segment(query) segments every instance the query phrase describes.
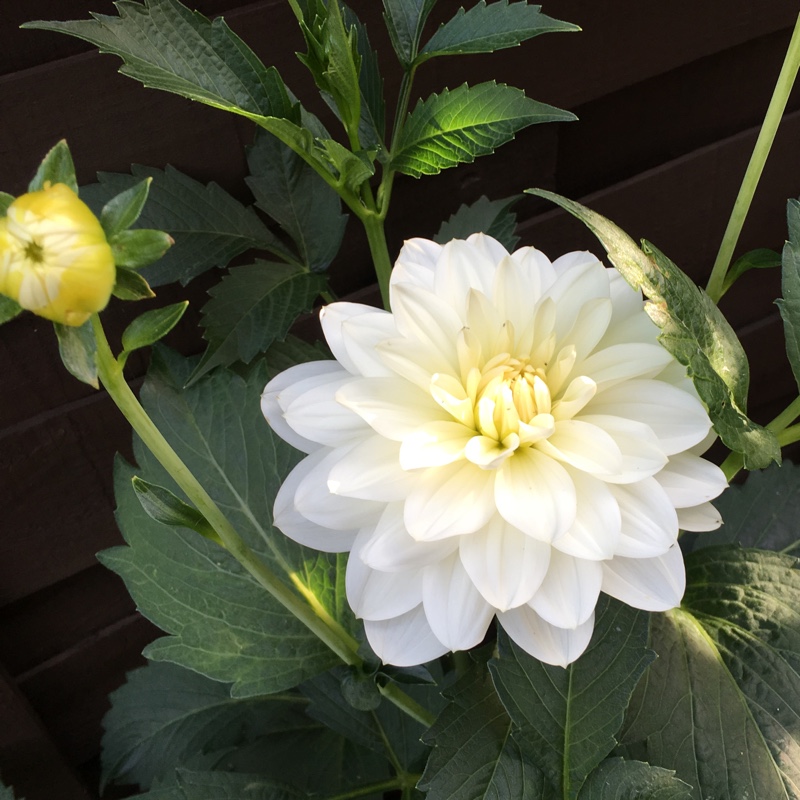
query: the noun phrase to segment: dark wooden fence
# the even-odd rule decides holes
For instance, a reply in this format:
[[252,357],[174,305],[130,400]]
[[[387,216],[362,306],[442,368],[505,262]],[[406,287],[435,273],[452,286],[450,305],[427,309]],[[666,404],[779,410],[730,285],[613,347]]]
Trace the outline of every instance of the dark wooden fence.
[[[457,206],[485,194],[498,199],[537,185],[582,199],[635,235],[650,239],[700,281],[709,271],[799,9],[789,0],[755,3],[748,0],[675,0],[667,5],[630,0],[549,0],[543,10],[583,26],[582,34],[549,35],[496,55],[433,61],[419,74],[419,93],[491,78],[524,88],[531,97],[576,111],[581,122],[530,128],[495,155],[433,178],[398,180],[389,235],[394,254],[405,236],[430,235]],[[28,800],[96,798],[97,755],[106,697],[141,660],[140,651],[158,632],[136,612],[120,581],[95,562],[94,553],[122,541],[114,523],[111,469],[114,452],[130,453],[129,431],[105,396],[74,381],[61,368],[50,328],[26,314],[0,330],[0,772]],[[170,95],[149,90],[116,73],[119,62],[65,36],[17,29],[27,19],[81,18],[91,11],[114,13],[110,0],[4,0],[0,9],[0,189],[19,194],[45,151],[62,136],[69,140],[82,183],[93,182],[95,171],[127,171],[131,162],[160,166],[170,163],[201,181],[215,181],[246,200],[244,148],[254,132],[249,123]],[[795,391],[783,353],[774,299],[778,293],[777,274],[758,273],[727,294],[723,303],[751,355],[756,419],[768,420]],[[275,63],[298,96],[312,97],[312,85],[292,54],[303,45],[285,0],[197,0],[200,11],[213,16],[221,12],[267,63]],[[800,193],[800,96],[794,93],[739,248],[783,245],[785,200]],[[599,248],[581,225],[542,202],[527,199],[518,205],[524,241],[555,255],[570,249]],[[367,251],[361,232],[352,224],[333,270],[336,291],[349,293],[372,282]],[[159,304],[188,295],[195,310],[171,339],[185,353],[201,349],[194,326],[210,278],[159,291]],[[390,96],[400,84],[376,0],[353,0],[383,57]],[[120,304],[109,312],[111,331],[120,332],[133,313]],[[437,20],[451,16],[461,0],[439,0]],[[129,364],[134,381],[145,371],[143,359]]]

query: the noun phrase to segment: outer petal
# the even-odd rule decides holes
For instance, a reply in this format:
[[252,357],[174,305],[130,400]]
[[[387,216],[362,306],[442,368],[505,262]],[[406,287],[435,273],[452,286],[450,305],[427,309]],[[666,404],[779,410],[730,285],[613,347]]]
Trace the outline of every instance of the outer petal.
[[619,474],[622,470],[623,462],[622,453],[613,438],[600,427],[581,420],[557,420],[554,433],[546,440],[537,443],[538,450],[553,459],[567,463],[580,470],[605,478]]
[[620,486],[611,485],[610,488],[619,505],[622,516],[622,530],[616,549],[616,557],[628,557],[636,559],[656,557],[666,552],[677,540],[678,530],[677,515],[665,492],[653,478],[648,478],[637,483]]
[[720,514],[714,506],[710,503],[705,503],[697,506],[686,508],[681,508],[677,510],[679,528],[686,531],[705,532],[716,530],[723,522]]
[[555,300],[558,310],[556,325],[556,332],[559,343],[572,328],[586,302],[599,298],[610,298],[609,283],[605,268],[593,255],[587,252],[575,252],[561,257],[552,264],[558,278],[545,295]]
[[483,639],[494,614],[494,610],[481,595],[472,582],[456,553],[447,559],[424,569],[422,592],[425,613],[432,630],[438,639],[452,651],[469,649],[479,644]]
[[685,508],[707,502],[720,495],[728,485],[723,472],[719,467],[708,461],[690,453],[681,453],[670,457],[669,462],[657,475],[656,479],[665,491],[671,503],[677,508]]
[[485,527],[474,533],[460,538],[459,551],[461,561],[471,580],[487,602],[496,609],[507,610],[528,602],[539,587],[548,569],[551,548],[548,544],[536,540],[515,528],[497,514]]
[[545,621],[559,628],[576,629],[592,616],[600,591],[603,575],[600,562],[578,559],[553,549],[547,573],[540,587],[528,604]]
[[377,435],[371,435],[355,446],[332,467],[328,477],[328,487],[331,493],[349,497],[385,502],[390,502],[404,499],[415,484],[416,477],[402,469],[399,462],[400,444]]
[[327,342],[334,356],[351,374],[371,377],[391,374],[376,355],[375,346],[381,341],[397,336],[397,332],[392,315],[388,312],[357,303],[339,302],[323,307],[320,313],[320,322]]
[[527,324],[531,315],[531,310],[555,281],[556,275],[548,258],[541,252],[532,247],[524,247],[517,250],[509,257],[502,260],[497,268],[492,296],[495,305],[503,318],[511,321],[517,331],[521,331]]
[[514,642],[532,656],[548,664],[564,667],[576,660],[585,650],[592,636],[594,624],[594,613],[581,625],[574,629],[564,629],[553,626],[546,622],[528,606],[523,606],[498,614],[498,620]]
[[603,580],[602,591],[633,607],[649,611],[664,611],[678,606],[685,590],[685,571],[680,548],[677,543],[663,555],[646,559],[616,558],[603,564]]
[[393,291],[396,284],[409,283],[433,291],[434,279],[434,270],[443,246],[428,239],[418,238],[405,241],[391,273],[390,284]]
[[428,622],[421,603],[417,608],[393,619],[377,621],[366,620],[364,624],[367,637],[373,650],[384,663],[400,666],[413,666],[430,661],[448,652],[448,648],[437,639]]
[[434,284],[434,292],[461,316],[464,312],[468,295],[472,288],[487,296],[491,291],[498,262],[509,253],[495,240],[483,234],[476,234],[468,240],[454,240],[443,246],[435,271]]
[[463,459],[465,446],[475,435],[475,431],[456,421],[437,421],[425,424],[404,438],[400,451],[400,463],[405,470],[442,466]]
[[624,381],[636,378],[650,378],[655,376],[668,364],[672,361],[672,356],[665,348],[656,343],[633,342],[633,343],[618,344],[594,351],[586,358],[575,365],[573,374],[589,376],[601,389],[606,389]]

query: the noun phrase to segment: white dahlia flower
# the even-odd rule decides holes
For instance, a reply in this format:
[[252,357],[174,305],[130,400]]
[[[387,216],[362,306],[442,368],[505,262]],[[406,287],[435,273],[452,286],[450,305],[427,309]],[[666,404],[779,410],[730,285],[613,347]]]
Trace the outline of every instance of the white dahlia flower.
[[518,646],[545,662],[564,666],[580,656],[590,639],[600,591],[640,609],[659,611],[678,606],[686,583],[677,530],[710,531],[722,522],[710,503],[727,485],[720,469],[698,455],[710,441],[710,420],[684,370],[657,341],[658,330],[645,313],[642,297],[588,252],[572,252],[552,262],[530,246],[510,254],[489,236],[476,235],[444,245],[416,238],[404,245],[391,278],[391,313],[354,303],[335,303],[322,310],[322,329],[336,360],[300,364],[278,375],[265,388],[261,407],[275,432],[308,455],[288,476],[275,501],[275,525],[295,541],[326,552],[350,551],[346,579],[349,603],[364,623],[370,644],[384,662],[408,666],[480,644],[494,615]]

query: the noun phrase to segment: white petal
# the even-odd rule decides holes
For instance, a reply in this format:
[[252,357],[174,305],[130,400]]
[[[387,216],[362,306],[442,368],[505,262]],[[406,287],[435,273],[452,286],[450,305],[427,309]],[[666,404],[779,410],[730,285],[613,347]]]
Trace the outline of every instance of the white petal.
[[722,469],[712,463],[691,453],[682,453],[670,457],[669,462],[655,478],[666,492],[672,505],[679,509],[701,504],[714,499],[728,486]]
[[647,478],[638,483],[623,485],[608,485],[619,505],[622,516],[622,530],[616,549],[616,556],[628,557],[637,559],[654,557],[665,553],[677,539],[678,531],[677,515],[665,492],[653,478]]
[[635,342],[615,345],[594,352],[581,362],[577,363],[574,368],[575,373],[588,376],[601,388],[607,389],[618,383],[635,378],[650,378],[662,371],[673,359],[670,353],[659,344]]
[[704,532],[716,530],[723,522],[720,514],[714,506],[710,503],[704,503],[693,507],[679,508],[677,512],[679,528],[686,531],[700,532]]
[[509,523],[535,539],[549,543],[570,528],[575,519],[576,511],[575,487],[565,469],[555,461],[532,448],[521,448],[510,458],[506,460],[498,471],[495,494],[498,511]]
[[331,469],[328,479],[328,487],[332,493],[355,498],[388,502],[404,499],[415,483],[415,477],[402,469],[399,462],[400,444],[378,435],[374,435],[367,438],[351,450]]
[[390,279],[392,292],[396,284],[405,283],[410,283],[429,290],[433,290],[435,267],[442,249],[442,245],[423,238],[416,238],[405,241],[392,270]]
[[523,606],[498,614],[498,619],[505,630],[518,646],[534,657],[545,663],[557,666],[566,667],[582,654],[590,642],[594,625],[594,614],[576,629],[564,629],[553,626],[545,621],[528,606]]
[[457,370],[437,352],[424,343],[403,338],[395,338],[383,341],[376,346],[376,352],[386,366],[393,373],[409,381],[425,391],[429,388],[433,376],[437,374],[446,374],[455,379],[460,379]]
[[546,297],[551,297],[556,303],[558,310],[556,325],[556,332],[559,343],[572,328],[586,303],[591,300],[610,297],[609,281],[604,266],[590,253],[571,253],[557,259],[553,264],[557,277],[555,282],[546,293]]
[[429,541],[470,533],[484,526],[494,513],[494,472],[483,470],[468,462],[460,462],[444,467],[431,468],[421,475],[415,487],[407,498],[404,509],[405,524],[409,532],[416,540]]
[[388,312],[360,304],[343,302],[337,302],[324,307],[320,313],[320,322],[327,342],[335,358],[352,374],[371,377],[391,374],[377,356],[374,348],[379,342],[397,336],[397,332],[392,315]]
[[550,545],[536,540],[510,525],[498,514],[484,528],[460,539],[459,550],[461,561],[472,581],[488,603],[498,610],[507,610],[528,602],[540,585],[546,573],[550,558]]
[[458,548],[459,537],[453,537],[433,542],[420,542],[411,537],[405,526],[402,503],[390,503],[382,515],[370,537],[360,550],[361,559],[369,566],[385,572],[419,569],[446,558]]
[[491,237],[480,234],[479,238],[471,237],[468,241],[454,240],[444,245],[436,267],[434,289],[437,296],[444,299],[450,307],[461,313],[465,309],[467,297],[471,289],[475,289],[485,295],[489,294],[493,286],[496,267],[500,260],[509,254]]
[[404,470],[441,466],[463,459],[465,446],[475,435],[475,431],[456,421],[437,421],[425,424],[404,438],[400,450],[400,464]]
[[501,260],[496,271],[492,297],[495,305],[503,318],[510,320],[517,330],[521,331],[526,325],[531,316],[531,309],[539,301],[555,280],[556,276],[549,259],[541,252],[532,247],[525,247],[515,251],[511,256]]
[[556,422],[555,431],[548,439],[537,443],[538,449],[544,454],[554,459],[568,463],[580,470],[606,478],[620,473],[622,469],[622,453],[613,438],[600,427],[578,420],[561,420]]
[[560,347],[571,344],[575,346],[577,358],[582,360],[592,351],[601,339],[610,321],[612,314],[612,303],[606,296],[588,300],[580,309],[572,327],[564,336],[559,338],[558,343]]
[[448,648],[436,638],[428,622],[421,603],[417,608],[393,619],[378,621],[366,620],[364,624],[367,637],[373,650],[384,663],[399,666],[413,666],[430,661],[448,652]]
[[599,594],[604,573],[599,562],[575,558],[553,549],[547,573],[540,587],[528,604],[545,621],[559,628],[575,629],[592,616]]
[[676,542],[665,554],[654,558],[638,559],[616,557],[611,561],[603,562],[603,580],[602,591],[633,607],[648,611],[664,611],[678,606],[685,590],[685,571],[680,548]]
[[301,544],[323,552],[345,552],[350,551],[357,535],[357,529],[343,530],[334,530],[310,521],[299,513],[294,504],[294,498],[297,488],[305,476],[330,452],[325,449],[315,453],[301,461],[285,479],[276,496],[273,511],[274,525],[290,538]]
[[456,553],[447,559],[424,570],[422,593],[426,617],[437,639],[453,651],[470,649],[482,641],[495,612],[473,584]]

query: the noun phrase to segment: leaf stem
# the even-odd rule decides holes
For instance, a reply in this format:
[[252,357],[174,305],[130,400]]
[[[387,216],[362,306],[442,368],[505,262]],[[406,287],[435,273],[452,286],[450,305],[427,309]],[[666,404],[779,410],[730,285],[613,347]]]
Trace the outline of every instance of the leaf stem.
[[170,474],[218,535],[224,546],[252,577],[347,664],[361,666],[362,660],[356,652],[359,644],[341,629],[335,630],[275,574],[245,543],[203,487],[173,449],[152,421],[133,393],[125,380],[122,367],[113,356],[98,315],[93,314],[92,325],[97,344],[96,358],[99,378],[106,391],[147,447]]
[[800,15],[798,15],[790,43],[763,123],[746,171],[716,258],[706,290],[713,301],[717,303],[723,293],[724,281],[737,243],[757,186],[772,145],[800,65]]
[[429,710],[425,708],[404,692],[395,684],[391,682],[384,684],[378,683],[380,694],[421,724],[428,728],[432,726],[435,720],[435,716]]
[[393,790],[406,790],[409,780],[418,781],[421,775],[417,774],[413,775],[405,774],[404,775],[383,781],[358,787],[329,797],[325,800],[350,800],[350,798],[356,798]]
[[782,447],[800,441],[800,423],[787,428],[777,436],[779,443]]

